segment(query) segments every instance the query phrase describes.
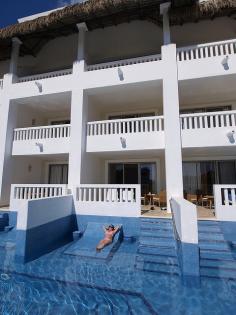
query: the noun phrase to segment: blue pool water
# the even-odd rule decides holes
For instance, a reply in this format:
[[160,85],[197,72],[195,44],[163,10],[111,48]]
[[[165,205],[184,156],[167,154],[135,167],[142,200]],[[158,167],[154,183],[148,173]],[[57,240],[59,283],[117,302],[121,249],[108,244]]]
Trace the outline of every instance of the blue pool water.
[[167,275],[156,272],[147,272],[135,269],[135,259],[137,248],[137,242],[125,240],[114,255],[107,261],[66,255],[65,252],[69,245],[63,247],[27,264],[15,263],[14,256],[15,248],[11,242],[6,242],[7,246],[0,245],[0,315],[31,314],[64,314],[96,314],[100,315],[112,314],[123,315],[127,314],[140,315],[145,314],[172,315],[224,315],[236,315],[236,282],[231,280],[225,280],[202,278],[200,286],[184,286],[178,275]]

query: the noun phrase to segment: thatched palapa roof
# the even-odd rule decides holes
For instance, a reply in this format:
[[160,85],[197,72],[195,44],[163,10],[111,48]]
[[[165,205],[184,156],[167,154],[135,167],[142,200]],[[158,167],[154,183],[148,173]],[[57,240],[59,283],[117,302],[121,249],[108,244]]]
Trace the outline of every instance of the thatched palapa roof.
[[[21,47],[21,55],[31,54],[36,55],[43,46],[50,40],[56,37],[68,35],[77,32],[76,23],[86,22],[88,29],[92,30],[135,20],[148,20],[162,27],[162,17],[159,11],[160,4],[169,1],[157,0],[89,0],[83,3],[68,6],[63,9],[55,11],[47,16],[43,16],[33,20],[9,26],[0,30],[0,60],[6,59],[10,57],[11,47],[11,38],[17,37],[24,43]],[[236,12],[236,0],[212,0],[201,2],[190,0],[173,0],[169,14],[171,25],[182,25],[183,23],[194,22],[204,19],[211,19],[221,16],[233,16]]]

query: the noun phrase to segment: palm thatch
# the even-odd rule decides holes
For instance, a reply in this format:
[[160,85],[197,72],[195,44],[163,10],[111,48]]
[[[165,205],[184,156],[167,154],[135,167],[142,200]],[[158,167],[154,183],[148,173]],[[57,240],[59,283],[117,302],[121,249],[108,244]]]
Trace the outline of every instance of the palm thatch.
[[[36,55],[43,45],[53,38],[60,36],[65,36],[77,32],[76,23],[86,22],[88,29],[92,30],[135,20],[148,20],[161,26],[163,21],[159,9],[160,4],[168,1],[160,0],[88,0],[87,2],[74,5],[68,6],[61,10],[55,11],[47,16],[40,17],[34,20],[21,23],[9,26],[0,30],[0,60],[9,58],[11,49],[11,37],[19,37],[23,43],[21,47],[21,55],[29,54]],[[170,12],[170,21],[172,25],[187,23],[204,19],[230,15],[236,12],[236,0],[211,0],[199,3],[198,1],[190,0],[173,0]]]

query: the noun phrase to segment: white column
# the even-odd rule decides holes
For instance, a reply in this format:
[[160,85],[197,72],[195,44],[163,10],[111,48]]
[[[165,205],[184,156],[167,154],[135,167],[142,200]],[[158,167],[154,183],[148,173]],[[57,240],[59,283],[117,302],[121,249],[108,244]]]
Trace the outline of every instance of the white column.
[[69,166],[68,187],[72,189],[81,183],[81,176],[82,160],[86,150],[86,139],[87,107],[87,97],[84,93],[83,86],[83,76],[85,69],[85,40],[87,28],[85,23],[77,24],[77,26],[79,31],[78,36],[78,41],[77,58],[73,65],[74,85],[72,89],[71,106],[71,134],[70,136],[71,146],[69,158]]
[[170,44],[171,45],[162,46],[162,60],[164,68],[163,87],[163,102],[165,134],[165,157],[166,179],[167,201],[167,206],[169,212],[170,210],[170,205],[169,201],[171,197],[183,197],[183,187],[182,164],[181,139],[181,134],[179,114],[179,104],[178,81],[176,54],[176,45]]
[[79,72],[83,72],[85,69],[85,64],[86,66],[85,59],[85,43],[86,37],[87,27],[85,23],[79,23],[81,24],[77,24],[78,32],[79,30],[78,37],[78,43],[77,54],[77,58],[74,64],[73,68],[73,72],[77,73]]
[[68,185],[70,189],[81,183],[81,177],[82,159],[85,154],[86,150],[86,138],[87,106],[87,97],[84,93],[83,88],[79,88],[72,91],[71,110],[71,135],[70,139],[71,143],[70,147],[69,164],[69,172]]
[[171,2],[167,2],[160,5],[160,14],[163,15],[163,37],[164,45],[167,45],[171,43],[170,28],[169,18],[169,14],[168,14],[170,6],[171,6]]
[[20,46],[22,43],[17,37],[13,37],[15,38],[12,38],[12,49],[11,53],[10,66],[9,70],[10,74],[15,75],[17,75],[17,71],[18,59],[20,50]]

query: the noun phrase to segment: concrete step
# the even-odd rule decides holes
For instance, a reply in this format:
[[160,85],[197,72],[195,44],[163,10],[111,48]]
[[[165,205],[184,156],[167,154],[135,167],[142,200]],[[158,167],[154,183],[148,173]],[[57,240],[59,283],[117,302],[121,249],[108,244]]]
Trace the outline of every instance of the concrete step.
[[225,261],[229,261],[233,260],[233,256],[231,252],[232,251],[219,251],[215,252],[210,250],[201,250],[200,253],[200,258],[203,259],[207,259],[212,260],[210,259],[216,260],[220,260],[220,261],[224,260]]
[[206,250],[223,251],[229,251],[229,247],[227,242],[220,241],[204,242],[200,241],[202,242],[199,242],[199,246],[200,250]]
[[146,226],[151,227],[171,227],[171,228],[173,227],[171,219],[170,221],[141,221],[141,227],[148,227]]
[[139,262],[143,262],[156,263],[168,265],[178,265],[177,257],[173,257],[157,255],[141,254],[140,255],[136,257],[136,261]]
[[218,221],[212,220],[199,220],[198,223],[199,226],[218,226],[220,225]]
[[173,234],[172,230],[153,230],[155,231],[151,230],[141,230],[141,237],[147,237],[160,238],[158,237],[165,238],[169,238],[173,239]]
[[143,271],[154,272],[158,273],[173,274],[179,275],[179,267],[177,266],[170,265],[166,265],[154,263],[149,263],[143,262],[145,263],[138,263],[136,264],[136,268]]
[[200,267],[200,275],[202,276],[214,278],[219,278],[232,279],[236,279],[236,270],[224,269],[220,268],[214,268]]
[[209,227],[205,226],[202,226],[198,227],[199,234],[200,233],[215,233],[222,234],[222,232],[220,228],[216,226],[217,227]]
[[173,239],[165,238],[158,238],[144,237],[140,237],[139,240],[139,244],[142,246],[146,245],[149,246],[166,247],[175,247],[175,241]]
[[203,232],[199,232],[199,241],[225,241],[224,237],[222,233],[215,233]]
[[215,260],[205,259],[201,259],[200,262],[200,266],[202,267],[215,268],[222,269],[226,269],[235,270],[236,272],[236,260],[225,261],[221,260]]
[[139,246],[138,251],[137,249],[138,254],[156,255],[167,256],[172,257],[176,257],[176,251],[174,247],[161,247],[143,246]]

